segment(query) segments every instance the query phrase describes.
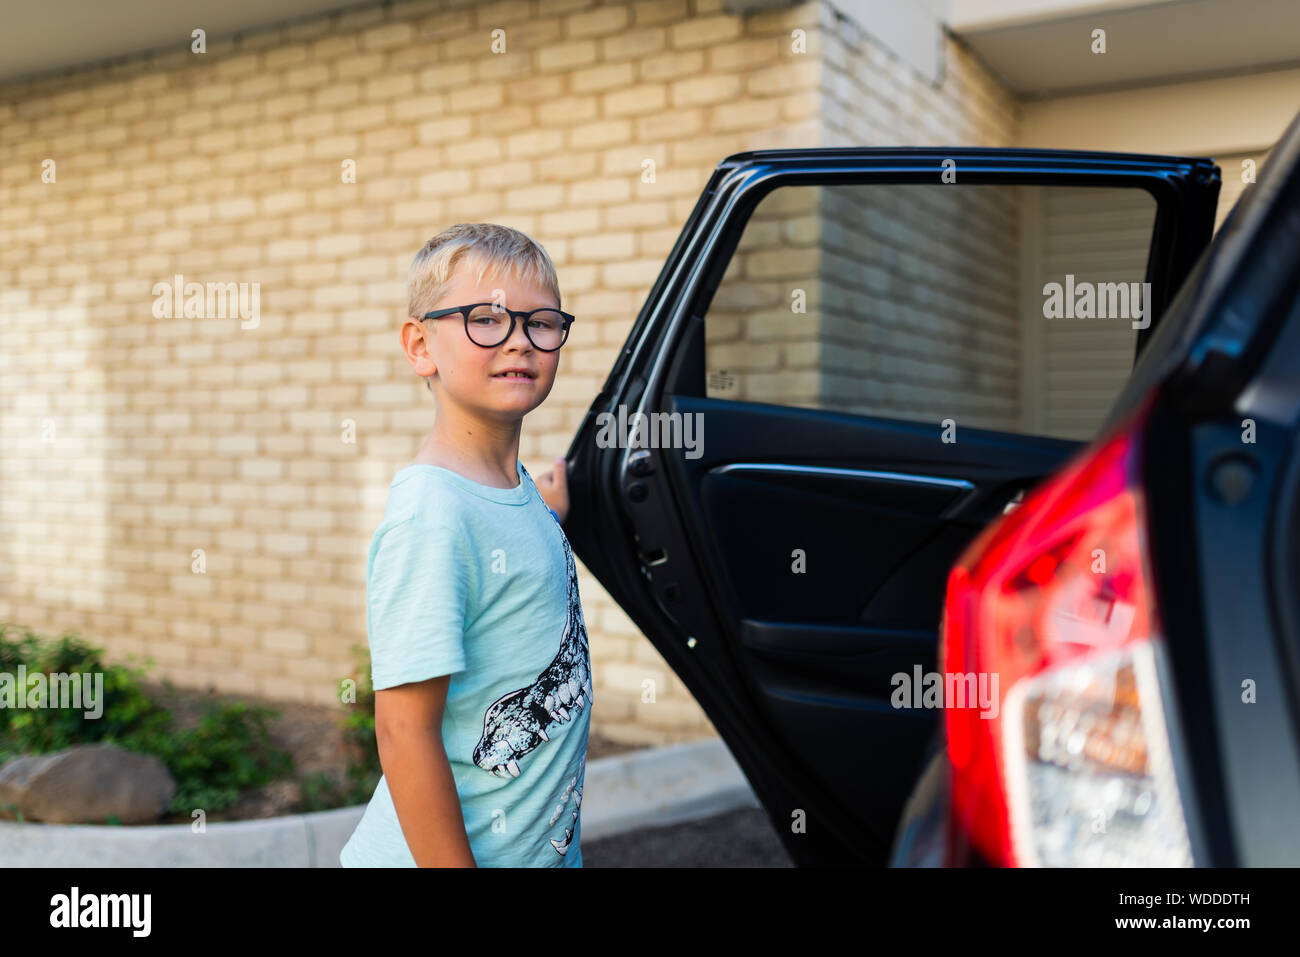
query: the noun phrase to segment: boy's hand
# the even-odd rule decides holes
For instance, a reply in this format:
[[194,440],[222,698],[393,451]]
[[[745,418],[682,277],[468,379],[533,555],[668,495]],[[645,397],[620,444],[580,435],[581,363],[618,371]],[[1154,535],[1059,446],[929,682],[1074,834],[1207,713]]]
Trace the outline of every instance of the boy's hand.
[[566,461],[562,457],[556,459],[556,463],[551,472],[540,476],[534,481],[548,507],[555,511],[561,524],[565,521],[569,507],[569,497],[567,485],[566,466]]

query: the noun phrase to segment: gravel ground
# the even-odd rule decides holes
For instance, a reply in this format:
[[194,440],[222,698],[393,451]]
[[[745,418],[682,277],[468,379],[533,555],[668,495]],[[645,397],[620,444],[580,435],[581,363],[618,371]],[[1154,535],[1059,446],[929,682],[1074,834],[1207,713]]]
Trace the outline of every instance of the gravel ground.
[[742,809],[695,821],[661,827],[642,829],[591,842],[582,841],[583,867],[789,867],[793,866],[765,812],[757,809]]

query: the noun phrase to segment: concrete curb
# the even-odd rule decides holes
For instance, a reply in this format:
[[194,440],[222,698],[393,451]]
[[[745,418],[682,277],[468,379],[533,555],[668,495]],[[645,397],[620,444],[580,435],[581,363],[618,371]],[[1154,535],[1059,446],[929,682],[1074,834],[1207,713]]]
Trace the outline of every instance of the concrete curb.
[[759,800],[721,738],[712,738],[670,746],[630,752],[590,762],[587,767],[582,810],[582,841],[587,842],[646,827],[661,826],[705,817],[744,807],[760,807]]
[[[211,823],[201,835],[185,824],[129,827],[0,822],[0,869],[35,867],[338,867],[338,855],[362,816],[364,805],[252,821]],[[582,811],[582,837],[585,843],[643,827],[658,826],[704,817],[743,807],[759,807],[758,800],[722,740],[713,738],[660,748],[645,749],[591,761],[587,764]]]

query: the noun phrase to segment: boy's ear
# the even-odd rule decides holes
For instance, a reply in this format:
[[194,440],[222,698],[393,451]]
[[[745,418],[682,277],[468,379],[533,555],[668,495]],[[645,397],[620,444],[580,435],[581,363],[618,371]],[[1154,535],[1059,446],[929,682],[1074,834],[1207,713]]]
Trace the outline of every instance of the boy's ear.
[[403,350],[417,375],[427,379],[437,372],[436,362],[429,348],[429,337],[431,333],[426,324],[415,317],[410,317],[410,321],[404,323],[401,332],[401,342]]

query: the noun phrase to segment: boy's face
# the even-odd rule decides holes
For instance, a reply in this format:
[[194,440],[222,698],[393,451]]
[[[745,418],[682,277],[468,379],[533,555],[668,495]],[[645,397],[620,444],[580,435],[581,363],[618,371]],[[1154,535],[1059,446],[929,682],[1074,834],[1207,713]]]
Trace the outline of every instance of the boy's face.
[[[496,347],[484,347],[472,342],[466,334],[463,316],[456,314],[422,321],[433,370],[433,389],[440,407],[449,401],[477,417],[500,422],[515,422],[541,404],[552,388],[561,350],[548,352],[536,349],[524,333],[522,320],[517,319],[508,338]],[[429,311],[481,302],[501,302],[503,307],[517,311],[559,307],[553,295],[543,288],[519,282],[513,274],[495,273],[489,268],[481,283],[474,282],[474,269],[463,262],[453,275],[450,290]],[[509,369],[524,369],[530,377],[505,377],[500,374]],[[417,372],[428,375],[417,364]]]

